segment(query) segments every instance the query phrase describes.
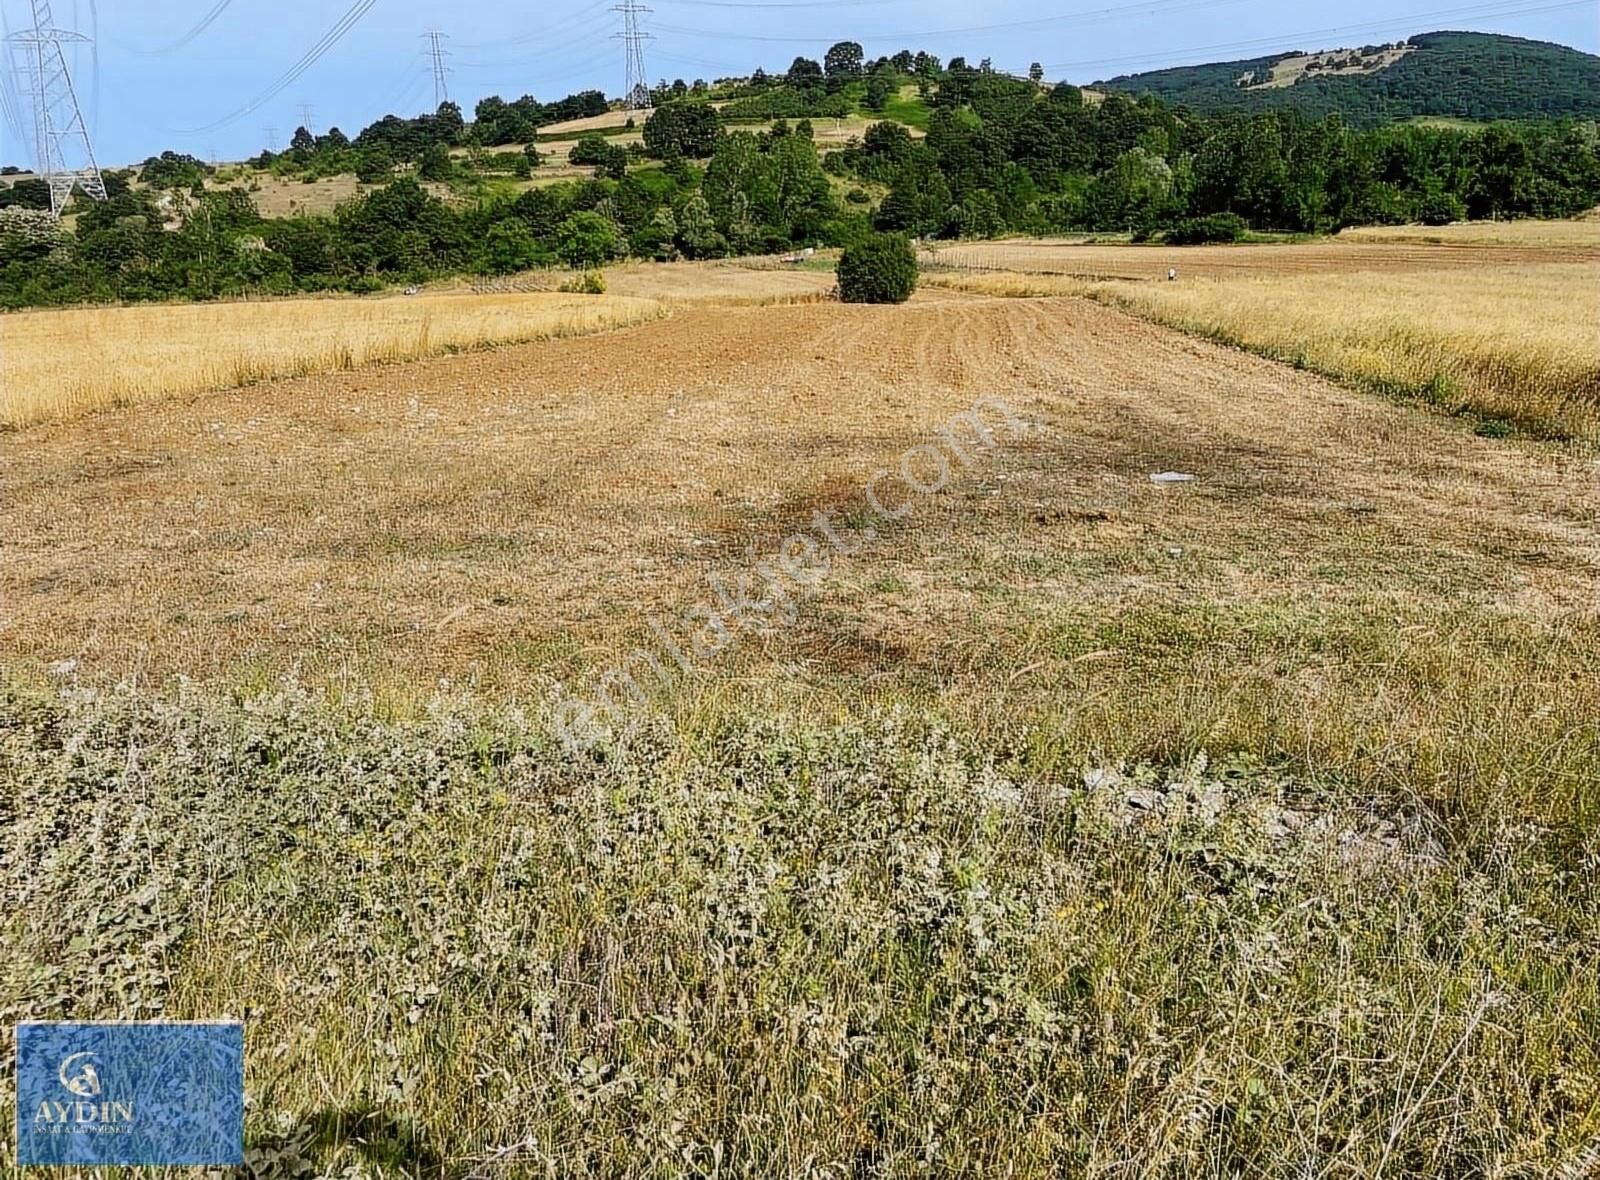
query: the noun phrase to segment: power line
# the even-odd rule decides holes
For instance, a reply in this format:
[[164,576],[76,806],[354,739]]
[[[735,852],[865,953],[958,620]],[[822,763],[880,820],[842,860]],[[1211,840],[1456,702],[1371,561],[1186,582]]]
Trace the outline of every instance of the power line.
[[513,59],[476,61],[462,63],[459,68],[463,71],[481,75],[485,72],[500,75],[514,71],[537,70],[554,61],[564,63],[570,60],[574,54],[593,47],[604,34],[592,33],[550,47],[540,52]]
[[152,49],[147,49],[123,43],[122,47],[129,52],[139,56],[161,56],[172,53],[184,48],[203,34],[224,13],[234,0],[220,0],[217,4],[194,26],[172,43]]
[[97,0],[89,0],[89,7],[91,22],[90,46],[91,60],[91,80],[92,84],[90,104],[90,127],[93,134],[98,135],[99,110],[101,93],[99,51],[100,36],[98,6]]
[[520,88],[526,88],[531,81],[537,88],[564,81],[597,69],[603,62],[614,61],[614,49],[606,48],[595,53],[564,63],[566,67],[556,74],[541,70],[530,78],[511,81],[500,79],[489,79],[478,81],[480,87],[503,93],[513,93]]
[[15,58],[22,46],[10,40],[9,30],[0,25],[0,29],[4,29],[6,43],[7,59],[0,73],[0,109],[18,144],[25,144],[29,138],[20,114],[20,100],[15,91],[15,80],[22,72],[17,66]]
[[563,33],[576,26],[592,20],[596,14],[601,14],[606,23],[610,22],[609,12],[610,0],[599,0],[564,19],[545,26],[538,30],[510,38],[503,38],[488,42],[468,43],[459,43],[459,47],[465,49],[480,49],[497,48],[547,40],[552,34]]
[[[1095,23],[1168,9],[1214,8],[1221,3],[1234,3],[1240,0],[1140,0],[1140,2],[1100,9],[1061,14],[1022,21],[940,29],[874,33],[858,36],[858,40],[896,41],[903,42],[942,36]],[[652,27],[663,32],[715,41],[724,39],[787,44],[817,44],[827,38],[736,33],[684,27],[657,23]]]
[[602,31],[613,26],[614,22],[609,9],[596,20],[592,19],[587,25],[560,41],[545,42],[537,52],[522,55],[517,58],[468,62],[462,63],[463,68],[475,69],[484,68],[495,69],[519,66],[559,56],[565,56],[569,50],[592,43]]
[[310,134],[315,135],[314,121],[314,105],[303,101],[298,105],[301,117],[300,126]]
[[[1142,2],[1088,11],[1065,13],[1022,21],[947,28],[875,33],[855,37],[859,40],[906,42],[958,35],[1095,23],[1124,18],[1140,13],[1153,14],[1160,8],[1162,15],[1177,11],[1214,8],[1220,3],[1235,3],[1239,0],[1142,0]],[[1472,16],[1522,15],[1583,6],[1593,0],[1565,0],[1561,3],[1534,8],[1506,4],[1500,0],[1496,3],[1410,15],[1404,18],[1375,23],[1375,27],[1413,27],[1419,22],[1437,18]],[[817,44],[827,38],[736,33],[658,23],[652,26],[659,32],[710,40],[733,40],[785,44]],[[1313,31],[1305,35],[1358,29],[1367,26],[1349,26],[1332,30]],[[1279,44],[1284,38],[1280,36],[1261,40]],[[668,3],[686,0],[662,0]]]
[[423,81],[423,76],[414,63],[407,65],[402,81],[399,87],[390,92],[390,97],[380,104],[380,115],[394,113],[398,107],[410,101]]
[[1188,47],[1152,54],[1084,60],[1046,65],[1046,70],[1059,71],[1087,66],[1132,65],[1218,51],[1246,51],[1259,48],[1276,48],[1301,38],[1324,37],[1354,33],[1371,33],[1413,28],[1421,21],[1471,16],[1482,17],[1535,14],[1590,6],[1594,0],[1559,0],[1555,3],[1544,3],[1531,7],[1526,5],[1482,4],[1470,7],[1432,11],[1394,20],[1328,27],[1247,40]]
[[689,56],[673,54],[659,50],[655,50],[654,55],[657,60],[663,60],[718,70],[729,71],[731,76],[746,68],[744,65]]
[[325,56],[376,4],[379,0],[356,0],[339,20],[302,58],[274,83],[243,106],[223,118],[202,126],[184,130],[183,134],[203,133],[225,127],[251,114],[283,91]]
[[884,4],[907,3],[912,0],[787,0],[777,3],[762,3],[757,0],[658,0],[660,2],[676,6],[765,10],[844,8],[860,8]]

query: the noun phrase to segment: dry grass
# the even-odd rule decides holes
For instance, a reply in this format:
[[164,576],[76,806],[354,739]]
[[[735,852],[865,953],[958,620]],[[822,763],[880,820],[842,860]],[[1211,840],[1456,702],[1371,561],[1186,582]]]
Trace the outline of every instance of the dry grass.
[[[649,726],[599,759],[565,759],[526,711],[491,713],[442,693],[425,722],[398,725],[357,709],[331,714],[295,691],[260,694],[243,706],[191,692],[156,701],[130,691],[21,699],[0,688],[0,730],[11,806],[0,817],[10,855],[0,860],[0,1055],[15,1019],[246,1018],[247,1177],[428,1178],[902,1177],[1497,1178],[1590,1178],[1600,1090],[1593,1034],[1600,880],[1569,868],[1556,834],[1502,823],[1454,832],[1395,793],[1362,796],[1244,759],[1198,759],[1158,770],[1063,767],[1044,772],[901,710],[824,728],[745,716],[721,726]],[[0,1170],[18,1175],[9,1135],[0,1141]]]
[[1591,250],[1600,249],[1600,219],[1585,219],[1540,221],[1535,220],[1467,222],[1438,227],[1412,225],[1356,228],[1341,231],[1338,240],[1362,243],[1410,243],[1467,246],[1502,246]]
[[599,115],[545,125],[538,128],[540,137],[578,134],[593,131],[602,131],[625,127],[630,120],[635,121],[637,126],[642,127],[652,114],[653,110],[619,109],[605,112]]
[[1600,442],[1600,270],[1588,264],[1550,264],[1496,270],[1491,281],[1461,282],[1423,273],[1383,277],[1343,275],[1103,288],[1117,303],[1168,324],[1209,334],[1297,365],[1388,391],[1426,396],[1444,407],[1509,422],[1536,434]]
[[1397,49],[1385,49],[1369,57],[1358,57],[1357,64],[1330,69],[1334,61],[1347,59],[1353,54],[1359,55],[1359,51],[1348,49],[1333,50],[1310,54],[1298,54],[1275,63],[1266,80],[1255,80],[1250,89],[1286,88],[1300,83],[1307,78],[1309,67],[1315,62],[1321,67],[1314,77],[1350,76],[1377,73],[1392,66],[1414,50],[1413,46],[1407,45]]
[[[0,872],[0,1028],[16,1018],[249,1015],[249,1130],[257,1176],[1113,1176],[1577,1176],[1593,1156],[1600,1073],[1595,1041],[1600,680],[1596,471],[1574,448],[1478,438],[1457,424],[1091,302],[922,292],[906,307],[727,307],[758,273],[708,267],[643,271],[711,294],[632,331],[279,382],[13,432],[0,473],[0,666],[0,762],[13,789]],[[743,615],[733,647],[662,690],[639,729],[595,760],[553,747],[544,709],[556,680],[583,692],[617,658],[749,577],[752,559],[826,509],[859,541],[862,484],[984,394],[1007,399],[1033,426],[828,572],[786,628]]]
[[1458,273],[1332,273],[1198,280],[1170,283],[1094,282],[1066,275],[934,274],[926,279],[933,286],[1008,297],[1084,295],[1112,303],[1169,326],[1205,335],[1331,376],[1386,392],[1425,397],[1446,409],[1503,421],[1540,436],[1600,440],[1600,272],[1590,262],[1502,266],[1465,277]]
[[494,344],[558,338],[639,323],[666,314],[659,302],[625,297],[579,297],[518,293],[428,295],[420,298],[324,299],[31,312],[0,317],[0,425],[12,427],[206,390],[229,388],[267,379],[336,371]]
[[308,183],[301,180],[278,177],[270,173],[251,170],[241,178],[223,183],[208,183],[207,188],[220,191],[236,190],[246,192],[264,218],[276,218],[315,215],[331,215],[338,206],[377,188],[360,184],[353,174],[327,177]]
[[[1305,756],[1322,766],[1464,792],[1452,769],[1469,746],[1480,798],[1513,793],[1496,785],[1501,768],[1540,808],[1573,806],[1532,767],[1554,746],[1583,759],[1559,734],[1598,710],[1592,629],[1568,635],[1557,621],[1594,603],[1593,472],[1577,457],[1481,439],[1447,422],[1079,300],[992,300],[930,292],[904,308],[701,306],[628,332],[259,386],[194,405],[161,404],[18,433],[6,446],[7,555],[0,569],[0,650],[22,667],[75,659],[98,675],[249,683],[294,669],[330,692],[375,692],[398,707],[442,678],[474,682],[495,698],[542,693],[556,676],[577,685],[709,593],[707,578],[748,574],[745,545],[769,546],[817,509],[853,510],[865,480],[983,394],[1000,393],[1042,426],[1037,444],[923,509],[838,574],[795,629],[750,641],[691,680],[680,707],[747,710],[759,701],[845,703],[886,693],[966,718],[981,733],[1036,717],[1069,749],[1158,756],[1207,744]],[[1147,478],[1165,469],[1197,473],[1197,487],[1166,494]],[[1512,681],[1553,710],[1529,726]]]
[[1036,274],[1005,272],[958,272],[937,271],[921,275],[921,287],[999,298],[1092,297],[1099,287],[1096,281],[1066,274]]
[[[1506,245],[1473,245],[1470,249],[1441,244],[1336,239],[1289,244],[1174,247],[1159,245],[1086,244],[1080,239],[1022,239],[942,245],[924,252],[926,261],[948,269],[1068,275],[1092,279],[1165,280],[1169,268],[1177,268],[1185,279],[1366,273],[1467,272],[1475,282],[1501,267],[1543,262],[1582,262],[1600,265],[1600,245],[1581,223],[1575,235],[1565,228],[1525,229],[1525,241]],[[1572,241],[1539,242],[1541,232],[1550,238],[1573,237]]]
[[[765,257],[739,261],[618,264],[605,269],[606,289],[612,295],[654,300],[670,305],[704,304],[731,307],[767,306],[819,302],[828,298],[836,280],[831,270],[790,266]],[[490,281],[495,288],[510,291],[554,291],[571,276],[566,270],[536,270]],[[442,292],[459,292],[482,287],[482,280],[460,277],[444,281],[433,288]]]

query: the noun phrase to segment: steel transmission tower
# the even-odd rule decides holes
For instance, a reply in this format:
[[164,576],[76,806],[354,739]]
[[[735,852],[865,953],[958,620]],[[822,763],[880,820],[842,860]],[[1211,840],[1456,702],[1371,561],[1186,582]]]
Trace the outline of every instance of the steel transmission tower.
[[88,37],[55,27],[49,0],[32,0],[33,27],[10,38],[21,50],[34,103],[34,135],[39,174],[49,185],[52,213],[59,217],[79,186],[91,199],[103,201],[107,196],[69,70],[63,45],[88,42]]
[[435,108],[449,100],[447,76],[451,69],[445,64],[450,53],[442,48],[441,41],[447,39],[447,35],[437,30],[431,30],[425,35],[430,43],[430,53],[434,83],[435,99]]
[[624,94],[624,105],[630,109],[645,109],[651,105],[650,88],[645,64],[644,47],[652,38],[641,30],[639,17],[653,11],[636,0],[624,0],[613,9],[623,14],[624,32],[615,35],[624,41],[626,53],[626,88]]

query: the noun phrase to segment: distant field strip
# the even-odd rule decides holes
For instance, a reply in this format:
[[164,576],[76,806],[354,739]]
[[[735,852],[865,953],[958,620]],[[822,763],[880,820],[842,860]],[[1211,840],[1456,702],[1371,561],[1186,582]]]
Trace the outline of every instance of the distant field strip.
[[927,277],[930,285],[1000,296],[1081,295],[1116,305],[1157,322],[1235,345],[1324,374],[1391,393],[1422,396],[1448,410],[1504,420],[1534,435],[1600,440],[1600,263],[1553,262],[1520,266],[1498,266],[1475,272],[1295,273],[1162,283],[1092,281],[1064,275],[936,274]]
[[442,294],[377,300],[327,299],[30,312],[0,317],[0,426],[18,426],[204,390],[230,388],[272,378],[306,376],[502,343],[526,342],[591,333],[641,323],[668,314],[662,303],[641,298],[520,294]]
[[1165,280],[1170,268],[1177,268],[1182,278],[1220,279],[1229,277],[1340,274],[1361,272],[1480,271],[1487,267],[1518,266],[1544,262],[1580,262],[1600,265],[1600,225],[1573,223],[1528,223],[1528,227],[1495,241],[1469,236],[1491,232],[1483,227],[1463,226],[1459,235],[1410,227],[1410,234],[1446,233],[1446,240],[1434,241],[1400,236],[1379,240],[1337,240],[1275,245],[1223,245],[1181,248],[1158,245],[1087,244],[1069,240],[1017,240],[965,243],[923,252],[924,265],[945,269],[1067,275],[1092,279]]
[[1439,227],[1409,225],[1361,227],[1343,230],[1338,240],[1359,243],[1415,243],[1463,246],[1512,246],[1550,248],[1591,249],[1600,248],[1600,218],[1571,220],[1537,220],[1465,222]]

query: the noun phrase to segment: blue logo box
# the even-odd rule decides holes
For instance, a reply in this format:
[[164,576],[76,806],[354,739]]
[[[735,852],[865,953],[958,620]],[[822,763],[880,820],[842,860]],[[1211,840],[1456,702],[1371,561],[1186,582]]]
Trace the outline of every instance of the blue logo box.
[[25,1023],[17,1026],[17,1158],[21,1165],[136,1166],[237,1166],[243,1163],[243,1029],[240,1023]]

